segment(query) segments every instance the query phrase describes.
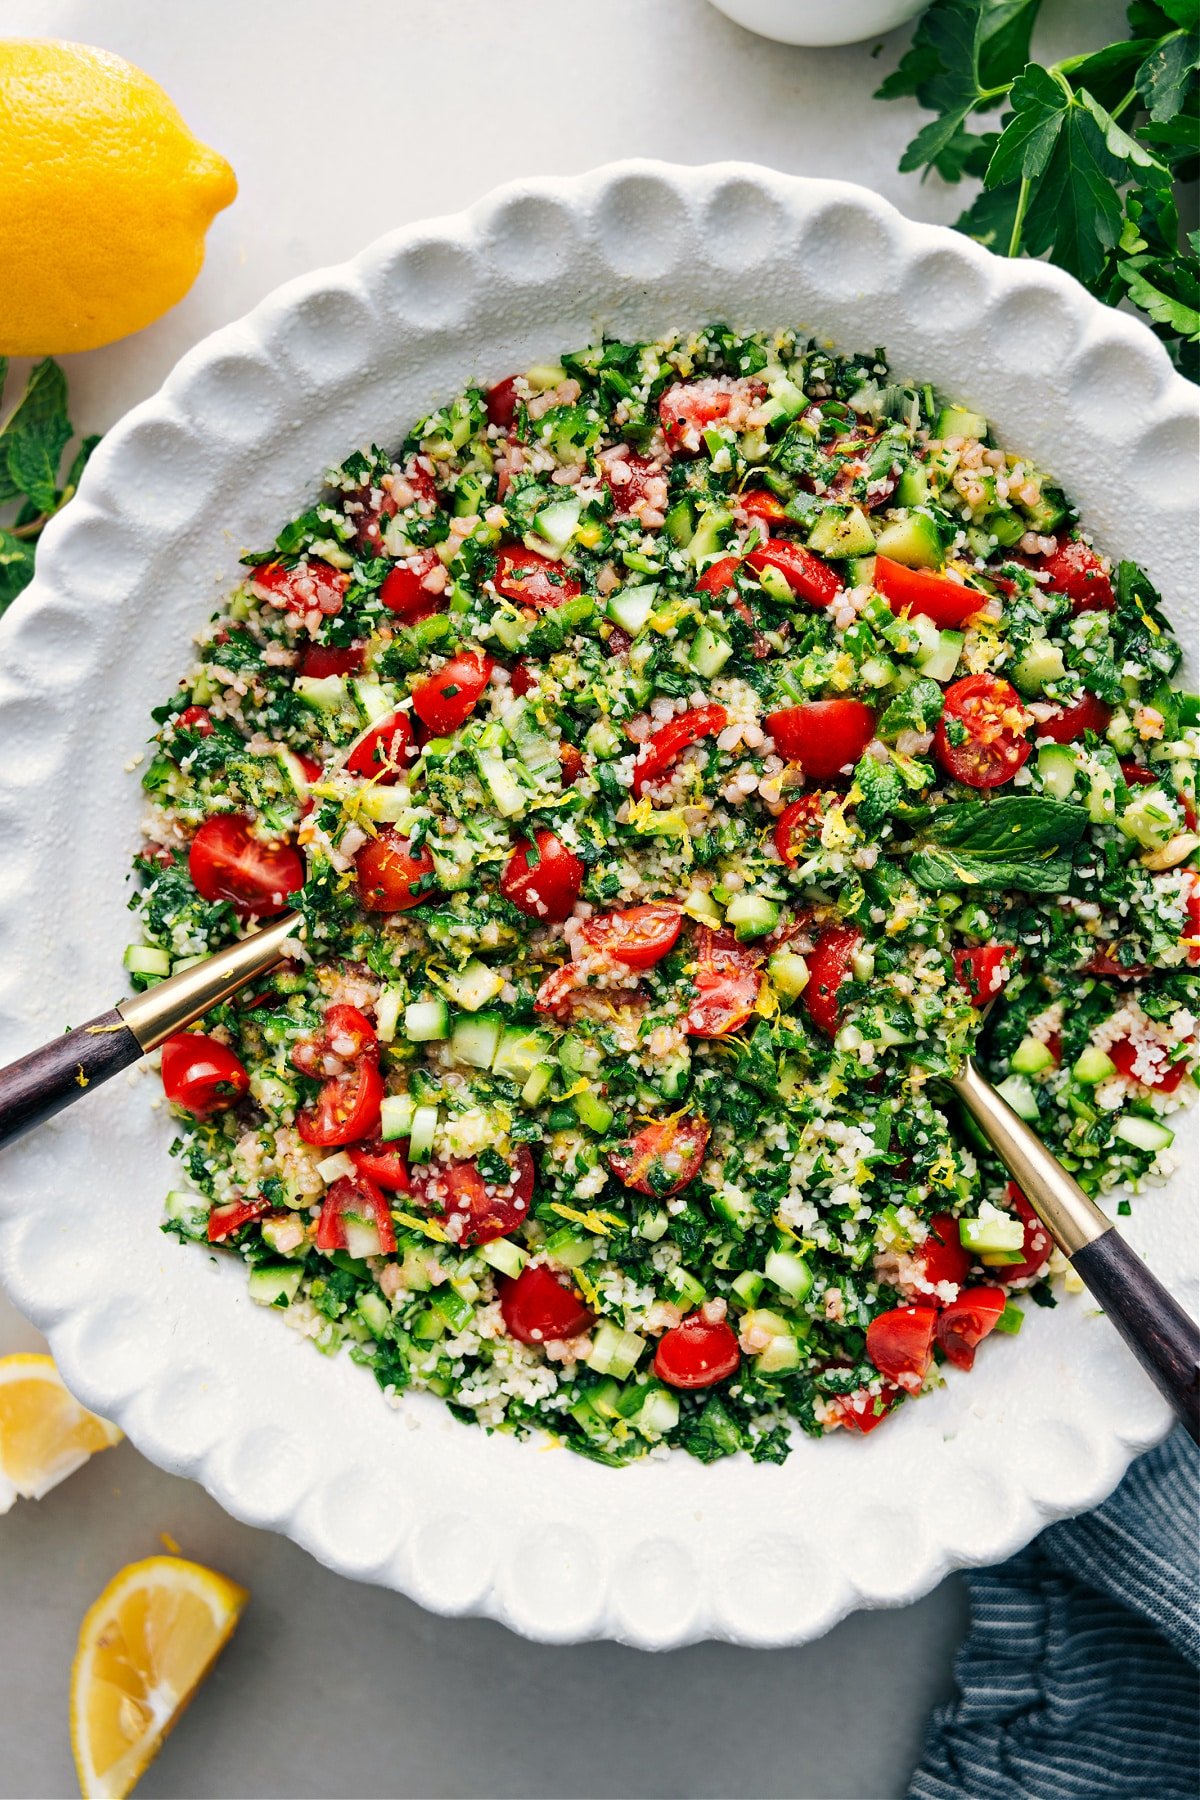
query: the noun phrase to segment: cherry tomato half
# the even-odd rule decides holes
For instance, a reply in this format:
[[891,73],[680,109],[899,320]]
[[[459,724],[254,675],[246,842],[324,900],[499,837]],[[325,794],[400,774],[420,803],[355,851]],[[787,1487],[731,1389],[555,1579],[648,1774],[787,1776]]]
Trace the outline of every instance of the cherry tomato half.
[[556,608],[571,599],[578,597],[582,590],[578,579],[560,562],[520,545],[507,545],[498,552],[494,583],[497,593],[524,607],[539,608]]
[[414,855],[408,839],[387,826],[357,852],[355,862],[360,905],[367,911],[388,912],[407,911],[430,898],[434,890],[434,864],[429,852],[423,849]]
[[1060,708],[1051,719],[1037,721],[1032,734],[1035,739],[1049,739],[1061,745],[1081,739],[1087,730],[1103,736],[1112,718],[1112,709],[1091,693],[1085,693],[1079,700]]
[[726,556],[718,559],[708,565],[697,579],[696,586],[698,590],[714,596],[722,594],[734,586],[738,569],[741,565],[741,559],[736,556]]
[[321,1147],[348,1145],[378,1134],[380,1122],[380,1109],[384,1091],[376,1060],[372,1055],[366,1055],[348,1072],[325,1080],[314,1103],[302,1109],[297,1116],[296,1128],[305,1142]]
[[487,1181],[474,1160],[446,1161],[415,1164],[410,1168],[410,1188],[419,1203],[442,1216],[460,1245],[477,1245],[493,1241],[517,1230],[528,1218],[534,1195],[535,1169],[532,1155],[527,1145],[521,1143],[512,1154],[508,1180],[500,1183]]
[[345,593],[350,583],[350,575],[318,559],[309,559],[288,567],[278,560],[262,564],[252,569],[249,581],[270,605],[297,614],[317,610],[326,616],[334,616],[341,610]]
[[394,1254],[396,1247],[394,1226],[386,1198],[374,1181],[360,1172],[354,1177],[341,1177],[327,1190],[318,1222],[315,1247],[326,1252],[347,1249],[345,1215],[350,1214],[375,1227],[378,1236],[380,1254]]
[[1041,566],[1049,576],[1050,590],[1066,595],[1071,600],[1073,612],[1077,613],[1087,610],[1114,610],[1116,602],[1110,579],[1099,556],[1087,545],[1078,541],[1060,540],[1055,550],[1042,560]]
[[501,1311],[507,1333],[522,1343],[533,1345],[573,1338],[588,1330],[596,1319],[573,1289],[544,1265],[525,1266],[516,1278],[503,1278],[499,1284]]
[[1024,1238],[1020,1258],[1012,1262],[994,1265],[994,1279],[1007,1284],[1024,1280],[1041,1273],[1050,1260],[1054,1247],[1052,1237],[1017,1185],[1010,1182],[1006,1190],[1006,1204],[1021,1220],[1024,1226]]
[[727,1321],[707,1322],[700,1313],[694,1313],[664,1333],[657,1346],[653,1368],[658,1378],[670,1386],[687,1390],[703,1389],[712,1386],[736,1373],[740,1365],[740,1349],[736,1333]]
[[714,377],[695,382],[679,382],[668,387],[661,396],[658,409],[661,426],[670,448],[677,454],[696,454],[702,449],[702,432],[729,415],[735,392],[743,392],[752,402],[761,399],[767,391],[762,382],[743,380],[735,384]]
[[249,1076],[240,1059],[225,1045],[212,1037],[184,1031],[171,1037],[162,1046],[161,1072],[165,1096],[171,1104],[201,1119],[232,1106],[249,1090]]
[[678,908],[659,902],[649,902],[613,912],[592,916],[583,926],[581,936],[589,947],[630,968],[644,969],[657,964],[671,949],[679,937],[682,921]]
[[1006,964],[1013,954],[1013,946],[991,944],[976,947],[957,949],[952,953],[956,977],[974,1006],[983,1007],[1001,990],[1007,978]]
[[627,515],[647,497],[647,486],[652,481],[662,479],[662,472],[655,462],[628,449],[618,452],[603,452],[599,458],[602,478],[613,496],[616,515]]
[[346,759],[344,766],[348,772],[372,779],[379,786],[393,785],[407,767],[413,754],[411,725],[405,712],[396,711],[373,726],[362,736]]
[[777,753],[789,761],[799,761],[807,777],[819,781],[832,779],[847,766],[856,763],[875,733],[875,714],[864,702],[847,698],[808,702],[767,714],[764,724],[774,740]]
[[514,421],[519,400],[517,389],[518,376],[514,375],[495,383],[487,392],[485,402],[488,422],[504,431],[508,431]]
[[693,1180],[702,1165],[710,1133],[708,1122],[698,1115],[684,1115],[650,1122],[606,1155],[609,1167],[625,1185],[643,1194],[660,1197],[677,1192]]
[[948,1360],[956,1366],[968,1371],[973,1367],[977,1345],[992,1331],[1006,1304],[1006,1297],[1002,1289],[993,1287],[967,1288],[938,1315],[936,1334],[937,1340]]
[[634,764],[632,787],[633,795],[639,796],[647,782],[655,781],[672,766],[689,746],[724,730],[728,722],[727,710],[720,704],[708,704],[690,710],[669,720],[642,743]]
[[179,713],[173,722],[174,726],[193,733],[203,738],[213,735],[215,727],[207,708],[197,705],[190,705]]
[[785,504],[767,489],[755,489],[738,496],[735,501],[736,510],[750,520],[768,526],[779,526],[797,529],[799,524],[788,513]]
[[377,1051],[377,1037],[371,1022],[359,1008],[346,1004],[334,1004],[327,1009],[319,1029],[315,1034],[298,1039],[291,1049],[290,1062],[300,1073],[320,1079],[343,1073],[347,1065],[357,1062],[363,1055]]
[[840,1417],[841,1423],[853,1432],[864,1435],[869,1434],[888,1417],[900,1397],[898,1388],[885,1384],[878,1397],[863,1388],[851,1394],[833,1397],[832,1403]]
[[364,664],[365,644],[360,641],[343,647],[314,643],[308,644],[305,648],[297,671],[299,675],[315,679],[323,679],[333,675],[346,675],[360,672]]
[[492,659],[484,653],[467,651],[456,654],[437,672],[418,683],[412,692],[413,709],[419,719],[434,735],[445,735],[457,730],[471,715],[488,684],[493,666]]
[[838,1000],[838,990],[850,974],[854,954],[862,940],[862,934],[856,927],[831,925],[823,928],[818,936],[813,950],[807,957],[809,980],[803,991],[801,999],[814,1024],[832,1038],[837,1032],[841,1009]]
[[993,788],[1010,781],[1027,760],[1032,750],[1032,740],[1026,735],[1028,719],[1016,690],[1007,682],[985,673],[972,675],[951,684],[944,692],[944,712],[936,727],[934,745],[936,759],[955,780],[974,788]]
[[381,1188],[390,1191],[409,1192],[411,1186],[407,1163],[403,1151],[398,1143],[375,1139],[359,1144],[349,1146],[347,1151],[358,1172]]
[[761,960],[756,952],[737,943],[732,933],[702,927],[697,931],[695,966],[689,976],[697,991],[686,1016],[686,1028],[689,1035],[709,1039],[724,1037],[746,1023],[753,1014],[762,986]]
[[782,861],[790,867],[796,867],[820,840],[823,817],[829,802],[834,796],[815,791],[803,795],[786,806],[776,821],[774,835],[775,848]]
[[930,1234],[916,1253],[916,1258],[920,1261],[923,1278],[932,1288],[946,1281],[960,1287],[967,1279],[971,1265],[971,1256],[961,1245],[958,1219],[953,1214],[943,1213],[934,1216],[930,1223]]
[[746,559],[750,566],[760,572],[768,566],[784,577],[793,593],[814,606],[826,607],[842,592],[843,584],[837,572],[817,555],[791,540],[779,538],[768,538],[765,543],[750,551]]
[[932,1363],[934,1337],[938,1316],[937,1311],[931,1306],[904,1305],[881,1313],[869,1322],[866,1335],[866,1351],[871,1362],[887,1379],[910,1392],[918,1391]]
[[1135,1073],[1142,1055],[1129,1038],[1122,1038],[1109,1045],[1107,1053],[1121,1076],[1127,1080],[1137,1082],[1158,1092],[1169,1094],[1177,1089],[1187,1073],[1188,1061],[1186,1057],[1173,1062],[1166,1060],[1166,1055],[1154,1062],[1149,1074]]
[[584,864],[551,830],[535,830],[532,839],[521,839],[514,848],[500,877],[500,888],[505,897],[528,917],[541,922],[561,922],[569,917],[580,892],[585,872]]
[[439,579],[432,589],[425,582],[444,567],[435,553],[428,549],[415,552],[407,561],[399,563],[389,571],[380,589],[379,598],[387,608],[408,623],[415,623],[442,610],[446,604],[445,585]]
[[271,917],[285,910],[288,896],[304,886],[305,874],[303,858],[294,847],[279,839],[267,842],[255,834],[251,819],[239,814],[217,814],[203,821],[189,848],[189,872],[196,889],[206,901],[227,901],[241,917]]
[[887,601],[892,611],[898,615],[906,611],[927,617],[941,629],[959,628],[986,603],[987,596],[944,575],[922,569],[911,569],[882,555],[876,555],[872,584]]
[[233,1236],[247,1224],[261,1217],[270,1210],[268,1201],[260,1197],[237,1200],[212,1209],[208,1220],[207,1237],[210,1243],[222,1242]]
[[510,676],[510,684],[513,695],[519,698],[536,689],[538,685],[538,675],[523,662],[517,662],[512,669]]

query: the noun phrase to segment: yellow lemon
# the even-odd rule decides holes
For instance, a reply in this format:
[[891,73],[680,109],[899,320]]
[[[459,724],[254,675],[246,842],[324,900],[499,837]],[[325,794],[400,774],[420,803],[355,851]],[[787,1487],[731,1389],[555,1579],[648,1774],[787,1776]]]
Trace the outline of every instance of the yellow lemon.
[[249,1596],[239,1585],[203,1566],[172,1556],[157,1556],[126,1566],[108,1585],[83,1619],[72,1674],[70,1709],[71,1737],[83,1800],[118,1800],[128,1795],[159,1749],[232,1633]]
[[50,1356],[42,1354],[16,1354],[0,1359],[0,1512],[7,1511],[17,1496],[39,1499],[96,1452],[120,1442],[123,1433],[80,1405],[66,1389]]
[[237,191],[233,171],[222,158],[195,139],[163,90],[144,73],[108,51],[56,40],[0,39],[0,354],[38,356],[90,349],[130,334],[160,316],[189,290],[203,263],[205,232],[217,212],[231,203]]

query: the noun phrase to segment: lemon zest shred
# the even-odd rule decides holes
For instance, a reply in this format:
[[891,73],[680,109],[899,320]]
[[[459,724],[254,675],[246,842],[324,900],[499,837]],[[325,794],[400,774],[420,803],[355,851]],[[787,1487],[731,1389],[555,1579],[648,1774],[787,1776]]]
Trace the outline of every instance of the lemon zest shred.
[[440,1226],[433,1222],[408,1213],[393,1209],[391,1215],[395,1222],[428,1238],[435,1242],[444,1243],[451,1241],[447,1232]]
[[602,1217],[594,1208],[584,1211],[570,1207],[564,1203],[553,1202],[549,1209],[570,1222],[581,1225],[595,1235],[606,1237],[611,1234]]

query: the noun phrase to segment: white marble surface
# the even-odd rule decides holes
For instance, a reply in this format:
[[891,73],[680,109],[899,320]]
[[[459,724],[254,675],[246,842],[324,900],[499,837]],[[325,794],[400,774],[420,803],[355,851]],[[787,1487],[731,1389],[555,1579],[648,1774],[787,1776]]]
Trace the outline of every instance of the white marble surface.
[[[81,1612],[121,1562],[155,1552],[165,1530],[190,1553],[246,1581],[255,1597],[237,1640],[140,1791],[145,1795],[709,1795],[861,1796],[902,1794],[930,1703],[944,1693],[965,1610],[957,1582],[903,1613],[860,1614],[808,1649],[753,1653],[711,1643],[654,1660],[609,1644],[557,1650],[521,1642],[489,1622],[434,1620],[394,1595],[345,1584],[286,1542],[234,1524],[198,1488],[159,1473],[126,1446],[101,1458],[38,1506],[23,1505],[0,1523],[0,1796],[51,1796],[73,1791],[65,1711],[70,1657]],[[917,112],[869,100],[905,38],[823,52],[784,49],[750,37],[698,0],[341,0],[15,0],[0,0],[0,33],[69,37],[117,49],[161,80],[193,127],[234,163],[242,194],[212,230],[207,264],[193,292],[166,318],[129,342],[68,360],[75,420],[83,430],[102,429],[155,387],[183,350],[293,274],[346,256],[389,226],[464,206],[491,185],[523,173],[569,173],[621,155],[646,154],[693,162],[731,156],[864,182],[916,217],[949,222],[963,203],[957,192],[896,173]],[[1044,36],[1051,51],[1102,42],[1123,11],[1113,0],[1049,0]],[[0,1352],[30,1346],[34,1335],[0,1300]]]

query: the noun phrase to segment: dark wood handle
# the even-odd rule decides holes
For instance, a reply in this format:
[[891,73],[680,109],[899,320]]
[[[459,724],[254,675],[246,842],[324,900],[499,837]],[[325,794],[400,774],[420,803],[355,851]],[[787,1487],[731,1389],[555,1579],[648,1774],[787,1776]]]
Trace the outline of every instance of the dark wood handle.
[[0,1070],[0,1145],[42,1122],[139,1059],[144,1051],[115,1008],[59,1037]]
[[1200,1329],[1114,1228],[1079,1250],[1071,1259],[1076,1270],[1164,1396],[1168,1399],[1194,1440],[1200,1442]]

